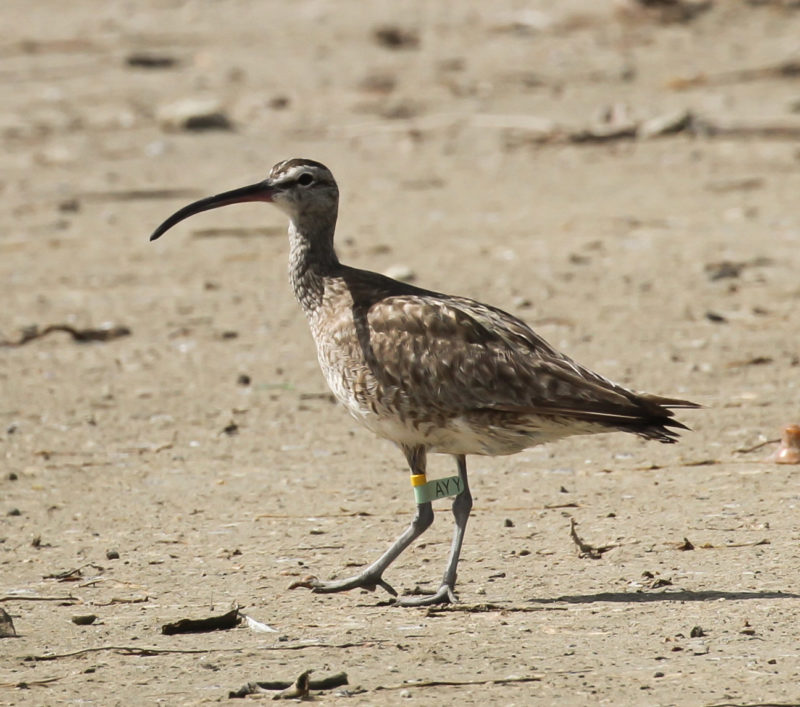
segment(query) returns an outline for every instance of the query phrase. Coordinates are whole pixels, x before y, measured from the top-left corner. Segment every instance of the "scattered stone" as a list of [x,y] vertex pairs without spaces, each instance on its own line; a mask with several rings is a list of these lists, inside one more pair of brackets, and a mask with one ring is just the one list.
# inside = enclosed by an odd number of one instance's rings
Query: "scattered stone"
[[240,374],[237,378],[237,384],[241,386],[251,386],[251,377],[246,374]]
[[398,280],[408,282],[413,282],[416,278],[416,274],[409,266],[402,264],[396,264],[389,267],[384,274],[388,277]]
[[385,25],[374,30],[373,37],[378,45],[391,50],[401,50],[414,49],[419,46],[419,37],[416,31],[392,25]]
[[149,69],[168,69],[176,67],[179,62],[175,57],[167,55],[144,52],[135,52],[128,55],[125,59],[125,64],[130,67]]
[[639,125],[638,129],[637,136],[641,138],[648,139],[665,135],[675,134],[684,131],[691,125],[692,115],[690,111],[686,109],[680,109],[657,116],[644,121]]
[[291,102],[289,97],[284,95],[277,95],[270,98],[268,102],[268,107],[274,110],[281,110],[285,109],[289,107]]
[[110,549],[106,551],[106,557],[108,560],[112,560],[119,559],[120,555],[118,551],[114,549]]
[[17,635],[10,615],[0,606],[0,638],[10,637],[14,637]]
[[161,106],[157,112],[157,119],[162,129],[169,131],[188,131],[233,130],[233,124],[218,100],[213,98],[207,99],[191,98],[174,102]]
[[504,521],[504,527],[508,528],[512,528],[516,526],[515,525],[514,522],[510,519],[506,518]]
[[703,629],[699,626],[694,626],[690,632],[690,638],[699,638],[705,636],[706,634]]
[[727,323],[728,320],[725,316],[713,311],[707,311],[705,314],[706,319],[714,323]]
[[11,508],[7,513],[8,516],[21,516],[21,512],[20,509],[16,508]]
[[73,624],[80,625],[91,625],[97,620],[97,616],[93,614],[89,614],[85,615],[76,615],[72,616],[71,620]]
[[703,267],[711,281],[728,278],[738,278],[746,264],[741,262],[736,263],[731,261],[719,261],[721,262],[708,263]]
[[690,641],[689,649],[694,656],[706,655],[709,653],[709,647],[704,641],[700,640]]
[[72,198],[61,201],[58,205],[58,210],[63,213],[74,213],[80,211],[80,202],[77,198]]

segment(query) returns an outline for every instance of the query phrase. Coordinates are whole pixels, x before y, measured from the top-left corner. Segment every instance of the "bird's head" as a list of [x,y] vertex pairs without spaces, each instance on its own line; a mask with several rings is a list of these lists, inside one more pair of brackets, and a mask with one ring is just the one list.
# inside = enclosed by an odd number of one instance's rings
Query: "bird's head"
[[255,201],[271,202],[289,216],[290,220],[298,227],[306,223],[313,227],[316,221],[321,229],[335,223],[338,205],[338,188],[331,172],[321,163],[307,159],[290,159],[276,164],[266,179],[258,183],[199,200],[180,209],[162,223],[150,237],[151,241],[158,238],[179,222],[197,213],[231,204]]

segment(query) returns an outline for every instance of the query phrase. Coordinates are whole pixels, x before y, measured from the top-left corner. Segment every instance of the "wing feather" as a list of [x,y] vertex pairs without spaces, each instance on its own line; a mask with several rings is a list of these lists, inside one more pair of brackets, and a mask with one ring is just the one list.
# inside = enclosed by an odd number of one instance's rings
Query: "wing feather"
[[383,386],[392,386],[416,409],[435,411],[448,416],[457,416],[479,411],[494,411],[520,415],[564,417],[632,431],[670,442],[676,433],[663,427],[686,427],[672,418],[670,407],[698,407],[688,401],[637,394],[581,366],[556,350],[521,320],[505,312],[468,299],[439,296],[432,294],[388,297],[372,303],[367,313],[371,367]]

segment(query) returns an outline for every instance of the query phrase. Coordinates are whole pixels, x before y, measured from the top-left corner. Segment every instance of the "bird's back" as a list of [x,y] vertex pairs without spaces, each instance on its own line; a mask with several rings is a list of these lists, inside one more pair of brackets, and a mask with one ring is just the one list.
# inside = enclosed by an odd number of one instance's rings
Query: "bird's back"
[[673,428],[686,427],[674,419],[670,407],[698,407],[691,402],[634,393],[579,365],[553,348],[523,321],[499,309],[468,299],[429,291],[370,272],[342,266],[325,282],[325,294],[318,311],[309,315],[322,369],[333,392],[357,420],[379,435],[403,445],[426,445],[430,450],[456,454],[511,454],[536,444],[575,434],[623,430],[663,442],[674,442],[677,436]]

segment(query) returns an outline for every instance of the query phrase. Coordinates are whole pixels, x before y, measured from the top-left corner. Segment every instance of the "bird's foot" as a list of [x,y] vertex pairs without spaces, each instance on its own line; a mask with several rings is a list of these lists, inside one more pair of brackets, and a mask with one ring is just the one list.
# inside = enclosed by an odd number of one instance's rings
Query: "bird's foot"
[[394,597],[398,595],[397,591],[378,574],[366,570],[354,576],[340,580],[322,581],[313,575],[292,583],[288,589],[306,588],[315,593],[334,593],[359,588],[372,592],[379,586]]
[[406,595],[398,598],[395,603],[397,606],[408,607],[416,607],[436,605],[444,605],[452,603],[458,603],[458,600],[454,593],[453,587],[443,583],[435,593],[428,594]]

